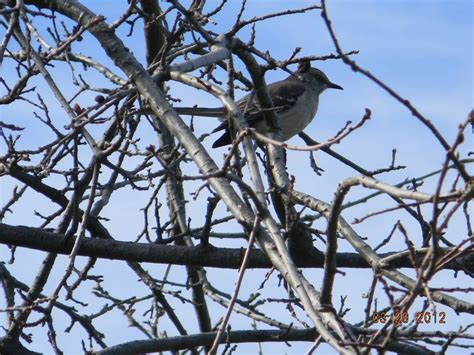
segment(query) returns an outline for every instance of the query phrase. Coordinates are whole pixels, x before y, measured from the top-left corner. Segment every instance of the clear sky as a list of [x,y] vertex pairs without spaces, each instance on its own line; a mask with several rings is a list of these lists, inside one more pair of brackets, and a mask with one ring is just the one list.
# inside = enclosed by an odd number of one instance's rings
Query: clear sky
[[[407,99],[443,133],[449,142],[453,141],[459,123],[464,120],[473,106],[473,2],[469,0],[387,0],[328,0],[328,12],[339,40],[345,51],[358,50],[355,60]],[[380,177],[384,182],[395,183],[439,169],[444,158],[441,148],[430,133],[404,108],[374,84],[339,61],[332,60],[312,64],[324,71],[332,81],[344,87],[344,91],[327,91],[321,97],[317,117],[305,131],[316,140],[323,141],[333,136],[348,120],[356,121],[363,116],[365,107],[373,111],[372,119],[363,129],[333,148],[368,169],[386,167],[390,164],[392,148],[397,148],[397,164],[406,165],[407,169]],[[284,17],[257,24],[256,46],[280,60],[290,56],[295,47],[302,47],[302,55],[324,55],[336,52],[318,10],[311,13]],[[322,153],[316,153],[317,164],[326,171],[318,178],[307,165],[307,153],[290,152],[288,160],[289,171],[296,172],[296,189],[313,194],[324,201],[331,201],[338,183],[343,179],[358,174]],[[139,210],[145,198],[132,193],[118,193],[117,198],[127,199],[128,211],[118,205],[108,207],[106,215],[115,222],[107,225],[118,240],[129,240],[142,227],[128,221],[135,217],[141,219]],[[369,273],[348,270],[345,277],[337,276],[335,292],[338,296],[348,294],[350,287],[357,287],[357,292],[348,296],[352,309],[347,319],[360,319],[365,301],[361,295],[368,289]],[[35,135],[36,127],[26,115],[30,110],[15,104],[0,109],[0,120],[7,122],[13,117],[27,127],[23,144],[36,145],[42,138]],[[316,2],[294,0],[290,1],[250,0],[244,18],[286,9],[307,6]],[[49,202],[31,196],[3,221],[10,224],[38,225],[38,219],[33,216],[32,204],[37,209],[44,209]],[[99,265],[104,276],[111,279],[106,285],[120,296],[130,296],[131,287],[123,288],[124,280],[117,280],[117,273],[129,274],[122,263],[103,261]],[[142,337],[136,330],[124,331],[128,328],[120,314],[116,318],[102,325],[109,330],[118,329],[106,339],[110,345]],[[182,105],[217,105],[217,102],[204,93],[198,93],[178,85],[170,84],[172,95],[183,97]],[[85,5],[105,15],[109,24],[118,16],[116,0],[82,1]],[[388,233],[386,223],[369,222],[355,227],[363,236],[382,240]],[[230,28],[240,2],[232,0],[221,17],[216,18],[215,32],[222,32]],[[263,344],[264,353],[305,353],[311,345],[307,343],[300,343],[284,350],[273,344]],[[144,62],[142,33],[136,33],[130,38],[119,32],[128,47]],[[262,280],[264,272],[247,273],[243,296],[252,293]],[[33,270],[39,266],[45,255],[19,249],[16,258],[27,258]],[[95,44],[85,41],[72,49],[103,59],[103,54],[99,48],[94,53]],[[13,273],[26,283],[31,282],[32,274],[20,262],[10,267]],[[236,274],[223,278],[221,271],[209,270],[208,275],[212,282],[228,283],[231,288]],[[0,183],[0,201],[2,205],[9,199],[12,182],[5,180]],[[213,129],[217,123],[211,119],[204,119],[195,124],[198,134]],[[249,323],[244,317],[236,316],[232,318],[232,329],[249,329]],[[36,351],[50,351],[43,333],[30,348]],[[344,215],[349,221],[378,209],[376,204],[366,211],[359,210],[353,215],[350,211]],[[280,71],[273,71],[267,74],[267,82],[278,80],[288,75]],[[307,276],[317,284],[322,274],[318,270],[307,271]],[[452,274],[444,273],[438,282],[444,285],[453,283]],[[472,136],[467,134],[463,152],[473,149]],[[256,345],[241,345],[238,352],[256,352]],[[185,318],[189,311],[176,303],[178,314]],[[0,246],[2,262],[9,258],[9,253],[5,247]],[[426,181],[422,189],[430,193],[435,181]],[[160,274],[164,269],[160,266],[147,265],[148,269]],[[362,189],[350,194],[350,200],[366,194]],[[8,77],[14,74],[4,65],[1,76]],[[223,150],[217,150],[212,153],[216,160],[222,159]],[[221,307],[213,315],[213,322],[224,313]],[[390,223],[395,222],[400,215],[387,216]],[[202,220],[202,216],[192,216],[197,226]],[[64,80],[62,90],[73,92]],[[289,143],[303,144],[296,136]],[[208,1],[208,8],[214,7],[218,1]],[[456,319],[452,319],[449,329],[455,329]],[[87,292],[81,294],[82,300],[89,301]],[[248,32],[243,32],[240,39],[247,40]],[[352,251],[349,246],[342,244],[343,250]],[[65,350],[69,345],[59,340]],[[189,326],[190,331],[198,331],[195,327]],[[380,206],[384,206],[386,200],[380,200]],[[54,287],[56,280],[47,286]],[[226,214],[224,207],[219,213]],[[4,301],[0,297],[0,308]],[[210,145],[213,139],[205,141]],[[142,287],[139,292],[147,292]]]

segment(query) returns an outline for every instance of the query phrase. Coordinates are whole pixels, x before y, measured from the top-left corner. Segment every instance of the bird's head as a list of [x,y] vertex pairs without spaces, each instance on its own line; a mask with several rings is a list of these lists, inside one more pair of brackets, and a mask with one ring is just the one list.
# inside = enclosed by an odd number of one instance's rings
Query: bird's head
[[328,88],[343,90],[341,86],[331,82],[328,78],[322,71],[311,66],[309,61],[299,63],[298,67],[298,71],[295,73],[298,78],[303,81],[309,83],[314,90],[320,93]]

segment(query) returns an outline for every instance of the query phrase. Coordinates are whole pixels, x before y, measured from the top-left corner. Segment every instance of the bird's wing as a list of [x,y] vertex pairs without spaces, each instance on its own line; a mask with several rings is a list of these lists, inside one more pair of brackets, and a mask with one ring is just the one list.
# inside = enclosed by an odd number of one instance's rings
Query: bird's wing
[[[273,109],[278,114],[290,109],[294,106],[306,89],[304,85],[299,81],[291,82],[285,79],[284,83],[280,81],[272,84],[267,87],[268,92],[272,99],[274,107]],[[255,122],[259,121],[263,116],[263,110],[258,100],[254,95],[252,102],[248,103],[248,99],[252,96],[248,95],[238,101],[237,104],[239,108],[244,114],[245,119],[250,126]],[[224,120],[216,129],[212,130],[214,132],[228,128],[228,121]]]
[[[305,86],[301,83],[297,81],[293,82],[289,82],[286,80],[283,82],[279,82],[272,84],[267,87],[268,92],[272,99],[275,111],[278,114],[290,109],[294,106],[305,90]],[[244,113],[247,122],[251,125],[253,121],[261,119],[263,115],[263,111],[259,103],[257,98],[254,98],[252,104],[248,106],[246,112],[244,107],[248,104],[245,98],[239,101],[239,106]]]

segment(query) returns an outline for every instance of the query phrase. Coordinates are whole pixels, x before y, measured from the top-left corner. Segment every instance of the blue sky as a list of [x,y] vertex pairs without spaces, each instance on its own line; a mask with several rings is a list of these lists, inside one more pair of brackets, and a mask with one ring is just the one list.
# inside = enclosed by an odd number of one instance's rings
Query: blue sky
[[[401,0],[377,1],[340,0],[328,2],[328,11],[341,44],[346,51],[360,50],[354,59],[410,101],[437,126],[451,143],[459,125],[473,107],[473,2],[466,0],[405,1]],[[368,169],[386,167],[390,164],[392,148],[398,148],[397,163],[409,166],[406,170],[381,176],[382,181],[394,183],[439,169],[444,158],[441,148],[428,131],[404,108],[374,84],[338,60],[313,63],[325,72],[332,81],[344,87],[345,91],[326,91],[321,98],[317,117],[305,131],[317,140],[323,141],[333,136],[348,120],[357,121],[368,107],[373,111],[372,120],[334,149]],[[318,10],[307,14],[278,18],[257,25],[257,48],[269,51],[276,59],[286,59],[297,46],[302,48],[302,55],[324,55],[335,51]],[[322,153],[316,153],[317,162],[326,172],[318,178],[307,165],[307,153],[289,152],[289,171],[296,172],[296,188],[330,202],[338,183],[345,178],[356,175],[354,171],[341,165]],[[105,213],[114,221],[128,221],[107,225],[118,240],[130,240],[142,226],[127,222],[140,217],[138,210],[146,197],[133,192],[120,192]],[[370,281],[365,272],[347,270],[347,277],[337,276],[335,294],[346,295],[348,285],[367,284],[356,293],[348,295],[353,307],[348,319],[359,319],[365,300],[360,297]],[[27,127],[22,144],[35,145],[43,138],[34,134],[39,127],[28,115],[31,110],[24,105],[13,104],[0,110],[0,119],[6,123],[13,119]],[[32,215],[34,209],[44,211],[49,202],[31,194],[4,222],[11,224],[37,225],[39,220]],[[313,1],[260,1],[250,0],[244,19],[279,10],[311,5]],[[129,274],[124,264],[100,261],[102,274],[111,279],[106,285],[118,295],[129,296],[134,287],[123,288],[124,281],[115,283],[117,272]],[[183,99],[182,105],[217,105],[216,101],[203,92],[196,92],[170,82],[171,93]],[[402,216],[396,213],[379,222],[369,220],[366,224],[354,226],[364,236],[382,240],[388,233],[387,223],[393,223]],[[118,327],[107,339],[110,345],[141,336],[135,330],[128,330],[120,314],[103,328]],[[108,23],[117,17],[117,1],[82,1],[106,15]],[[232,23],[228,21],[240,6],[237,1],[231,1],[213,31],[226,31]],[[143,61],[143,41],[139,32],[129,39],[123,31],[119,33],[128,47]],[[387,205],[388,200],[380,198],[364,210],[348,211],[344,216],[350,221]],[[247,274],[243,295],[253,292],[262,280],[264,270]],[[89,55],[96,55],[106,63],[101,48],[87,40],[73,49]],[[305,342],[283,350],[270,344],[263,345],[264,351],[274,353],[306,352],[310,345]],[[44,255],[19,249],[17,258],[28,258],[30,265],[39,266]],[[221,271],[209,270],[208,274],[212,282],[226,283],[231,289],[234,277],[222,277]],[[21,280],[28,283],[33,276],[18,262],[10,268]],[[12,181],[2,180],[0,187],[0,201],[2,205],[9,199]],[[195,123],[198,134],[213,129],[217,123],[211,119],[204,119]],[[247,329],[249,322],[240,316],[232,316],[232,329]],[[436,282],[445,285],[463,282],[463,278],[454,281],[451,273],[442,273]],[[32,350],[47,351],[44,335],[37,338]],[[267,83],[287,76],[282,71],[272,71],[267,74]],[[307,276],[317,284],[322,274],[319,270],[306,270]],[[472,148],[472,137],[467,130],[463,153]],[[367,191],[361,189],[351,192],[349,200],[365,195]],[[163,266],[145,265],[159,276],[163,271]],[[5,63],[1,75],[7,78],[14,73]],[[177,304],[177,312],[184,317],[189,313],[189,309]],[[427,180],[422,189],[429,192],[437,181]],[[256,345],[242,345],[240,351],[255,352]],[[66,116],[57,109],[53,114],[67,124]],[[213,150],[213,156],[220,161],[225,150]],[[204,197],[194,203],[200,212],[206,201]],[[5,247],[0,247],[2,260],[8,259],[9,253]],[[63,80],[63,92],[72,93],[73,89]],[[457,328],[455,314],[449,324],[451,330]],[[202,216],[192,216],[196,226],[202,221]],[[144,137],[143,145],[153,141],[152,135]],[[223,309],[219,307],[212,320],[222,315]],[[125,201],[129,209],[120,208],[120,201]],[[90,297],[85,290],[81,295],[85,301]],[[296,136],[290,143],[303,144]],[[247,40],[248,32],[243,32],[240,39]],[[352,251],[350,247],[342,243],[343,250]],[[209,7],[214,7],[217,1],[208,1]],[[414,223],[407,219],[405,223],[411,227]],[[129,285],[136,285],[132,275]],[[227,214],[223,206],[218,213]],[[56,276],[60,277],[62,269],[58,268]],[[139,287],[136,292],[147,292]],[[54,287],[57,280],[47,286]],[[213,139],[206,140],[209,146]]]

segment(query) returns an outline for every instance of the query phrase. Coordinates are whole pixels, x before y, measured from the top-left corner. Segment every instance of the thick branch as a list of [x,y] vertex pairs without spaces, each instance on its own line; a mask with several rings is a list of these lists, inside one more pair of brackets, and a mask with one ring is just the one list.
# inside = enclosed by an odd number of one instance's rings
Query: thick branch
[[[115,260],[183,265],[188,265],[234,269],[239,269],[245,250],[240,249],[205,247],[192,247],[125,242],[112,240],[84,238],[77,255]],[[0,224],[0,243],[68,255],[75,241],[75,236],[66,239],[64,235],[26,226],[13,226],[5,224]],[[337,268],[370,268],[369,264],[357,253],[337,253]],[[446,269],[457,271],[463,270],[474,273],[474,254],[471,253],[458,258],[446,265]],[[272,264],[261,250],[256,249],[251,251],[247,268],[271,268]],[[313,267],[319,268],[323,267],[323,256],[319,258],[301,255],[294,261],[298,267],[308,268]],[[390,268],[414,268],[407,252],[398,258],[390,260]],[[428,249],[417,249],[417,256],[420,262]],[[383,259],[396,254],[391,253],[377,254]],[[451,249],[441,249],[444,253]]]

